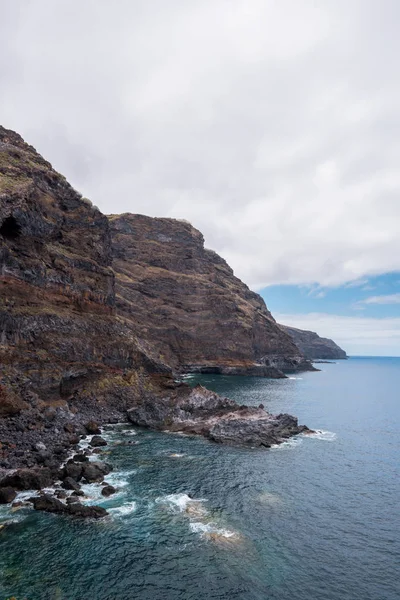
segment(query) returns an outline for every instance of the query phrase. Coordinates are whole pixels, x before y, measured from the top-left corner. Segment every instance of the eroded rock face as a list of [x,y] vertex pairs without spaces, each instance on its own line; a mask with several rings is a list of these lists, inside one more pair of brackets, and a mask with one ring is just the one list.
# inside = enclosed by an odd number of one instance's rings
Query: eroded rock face
[[[204,248],[202,235],[186,222],[129,215],[108,219],[69,185],[63,177],[16,133],[0,127],[0,468],[8,471],[0,484],[17,489],[40,489],[50,484],[59,472],[59,466],[82,433],[100,434],[99,424],[121,420],[132,406],[131,417],[146,426],[160,427],[187,425],[188,429],[223,442],[235,437],[253,444],[256,432],[249,432],[250,420],[265,420],[265,430],[254,443],[267,445],[279,428],[273,418],[252,408],[240,408],[215,394],[196,391],[174,381],[171,369],[218,369],[222,372],[282,376],[282,371],[308,367],[294,343],[276,324],[261,298],[236,278],[224,259]],[[107,471],[101,463],[88,462],[66,474],[72,487],[78,480],[101,481]],[[13,474],[8,470],[26,466]]]
[[[170,381],[170,370],[152,361],[137,343],[130,326],[116,317],[114,275],[111,266],[111,244],[109,223],[106,217],[73,189],[59,173],[16,133],[0,127],[0,418],[0,467],[31,466],[38,462],[46,465],[54,455],[61,457],[84,423],[120,418],[132,397],[140,394],[142,389],[163,389],[163,377]],[[36,449],[39,442],[45,442],[46,451]]]
[[321,337],[316,333],[311,331],[303,330],[291,327],[280,325],[281,328],[290,335],[297,346],[308,359],[312,360],[323,359],[321,360],[347,359],[347,353],[341,348],[331,339]]
[[240,406],[232,400],[224,398],[199,385],[188,393],[185,385],[174,398],[170,398],[164,402],[155,404],[148,399],[143,399],[128,411],[128,418],[133,424],[160,430],[180,431],[204,436],[215,442],[238,445],[257,446],[269,447],[274,444],[278,444],[291,436],[310,430],[305,426],[299,426],[296,418],[288,414],[272,415],[265,411],[262,407]]
[[148,344],[156,359],[174,367],[188,371],[213,372],[281,377],[283,372],[311,368],[289,336],[278,327],[262,298],[237,278],[225,260],[212,251],[205,248],[203,235],[187,222],[172,219],[147,217],[142,215],[125,214],[109,217],[112,235],[113,267],[116,274],[117,309],[130,321],[139,338]]

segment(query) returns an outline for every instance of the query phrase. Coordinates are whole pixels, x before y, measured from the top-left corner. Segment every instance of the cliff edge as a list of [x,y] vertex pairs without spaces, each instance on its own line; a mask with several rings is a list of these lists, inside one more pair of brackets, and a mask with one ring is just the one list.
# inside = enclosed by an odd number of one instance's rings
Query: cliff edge
[[280,325],[281,329],[290,335],[297,346],[307,359],[312,360],[316,360],[347,359],[347,353],[341,348],[331,339],[321,337],[316,333],[311,331],[303,330],[288,326]]
[[226,261],[213,251],[205,248],[203,235],[188,222],[166,218],[155,218],[133,214],[109,215],[112,239],[113,267],[116,278],[116,304],[118,312],[130,321],[138,338],[152,347],[153,358],[181,371],[214,372],[282,377],[284,372],[312,369],[289,335],[278,326],[261,297],[236,277]]

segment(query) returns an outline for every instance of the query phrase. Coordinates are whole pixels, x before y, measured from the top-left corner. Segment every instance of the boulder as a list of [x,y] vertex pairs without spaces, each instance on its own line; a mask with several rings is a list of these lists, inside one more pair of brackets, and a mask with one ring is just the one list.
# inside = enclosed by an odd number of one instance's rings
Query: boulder
[[17,492],[11,487],[2,487],[4,488],[0,488],[0,504],[7,504],[13,502],[17,495]]
[[98,462],[89,462],[84,464],[82,474],[83,478],[85,479],[87,483],[101,482],[105,478],[103,477],[110,472],[110,468],[104,463]]
[[34,509],[47,512],[61,514],[68,514],[74,516],[99,519],[105,516],[109,513],[103,508],[98,506],[86,506],[72,500],[68,499],[69,500],[68,504],[65,504],[53,496],[46,494],[30,499],[33,503]]
[[58,499],[48,494],[44,494],[37,497],[32,498],[33,505],[35,510],[43,511],[47,512],[56,513],[63,513],[67,512],[67,506]]
[[103,487],[102,492],[101,492],[103,496],[108,497],[116,492],[116,488],[115,488],[111,485],[108,484]]
[[18,490],[25,490],[34,489],[39,490],[52,484],[53,480],[52,472],[49,468],[45,468],[20,469],[10,475],[6,476],[0,483],[0,487],[12,487]]
[[87,422],[84,426],[88,434],[97,435],[101,434],[101,430],[97,422],[90,420],[92,421]]
[[75,502],[68,505],[68,513],[74,516],[82,517],[87,518],[93,518],[97,519],[102,518],[108,515],[107,511],[103,507],[97,506],[91,506],[83,505],[78,502]]
[[71,478],[75,480],[75,481],[79,481],[81,479],[82,475],[83,468],[81,463],[69,462],[65,465],[63,470],[64,476],[63,478]]
[[89,444],[93,447],[100,447],[108,445],[105,439],[98,435],[94,435],[91,440]]
[[78,483],[71,477],[66,477],[63,481],[62,485],[64,489],[71,490],[72,490],[76,492],[80,492],[82,490],[81,489]]
[[78,453],[74,455],[72,460],[75,462],[86,462],[88,461],[88,457],[84,454],[82,453]]

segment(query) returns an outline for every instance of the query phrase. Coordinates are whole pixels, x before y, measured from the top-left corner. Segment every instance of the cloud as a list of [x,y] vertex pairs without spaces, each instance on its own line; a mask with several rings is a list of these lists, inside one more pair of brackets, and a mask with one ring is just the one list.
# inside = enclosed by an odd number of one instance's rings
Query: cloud
[[400,270],[399,136],[393,134],[400,126],[400,82],[395,75],[400,47],[397,24],[400,17],[400,4],[395,0],[354,0],[350,3],[334,0],[317,3],[310,0],[197,0],[109,1],[47,0],[15,0],[4,5],[0,27],[0,74],[2,85],[0,109],[4,125],[17,130],[80,190],[105,212],[135,212],[188,219],[205,234],[206,244],[224,256],[240,277],[256,290],[275,283],[337,285],[388,271]]
[[379,304],[383,305],[400,304],[400,292],[395,294],[385,295],[381,295],[369,297],[359,302],[361,303],[366,304]]
[[350,355],[377,355],[400,356],[400,318],[375,318],[343,316],[321,313],[310,313],[308,314],[276,314],[275,318],[280,323],[304,329],[318,332],[319,336],[331,338]]

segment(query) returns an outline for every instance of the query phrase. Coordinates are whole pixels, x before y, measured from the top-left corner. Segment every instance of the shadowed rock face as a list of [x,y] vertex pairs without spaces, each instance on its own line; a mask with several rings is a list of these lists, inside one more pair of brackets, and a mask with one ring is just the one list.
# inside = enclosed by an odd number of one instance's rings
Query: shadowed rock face
[[138,337],[149,345],[156,359],[183,370],[282,377],[282,371],[290,372],[310,367],[290,337],[279,328],[261,297],[252,291],[234,275],[232,270],[223,259],[214,252],[204,248],[204,239],[201,233],[186,222],[173,219],[147,217],[142,215],[109,216],[111,227],[118,312],[132,322],[132,326]]
[[144,387],[156,395],[158,389],[163,389],[163,377],[170,383],[170,371],[151,360],[137,343],[130,326],[115,316],[114,276],[111,266],[111,243],[108,219],[86,201],[32,147],[26,144],[18,134],[0,127],[0,417],[7,417],[0,421],[0,466],[8,467],[10,463],[31,466],[37,453],[31,447],[44,438],[48,450],[67,441],[74,434],[63,432],[63,422],[76,422],[81,414],[94,415],[101,421],[109,415],[119,416],[126,409],[131,397],[140,393]]
[[333,340],[321,337],[316,333],[311,331],[303,330],[291,327],[280,325],[281,328],[290,335],[295,343],[307,359],[313,360],[320,359],[324,360],[337,359],[346,359],[347,355],[345,351],[338,346]]

